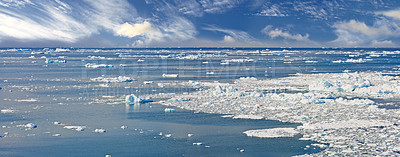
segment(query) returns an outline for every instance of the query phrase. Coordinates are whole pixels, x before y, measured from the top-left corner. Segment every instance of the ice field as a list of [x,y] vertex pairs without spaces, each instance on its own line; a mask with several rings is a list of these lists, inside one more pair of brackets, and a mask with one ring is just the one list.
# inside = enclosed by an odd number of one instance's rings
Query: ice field
[[56,153],[60,156],[221,156],[355,156],[400,156],[400,52],[396,49],[341,49],[233,48],[121,49],[57,49],[41,48],[39,49],[0,49],[0,156],[45,156]]

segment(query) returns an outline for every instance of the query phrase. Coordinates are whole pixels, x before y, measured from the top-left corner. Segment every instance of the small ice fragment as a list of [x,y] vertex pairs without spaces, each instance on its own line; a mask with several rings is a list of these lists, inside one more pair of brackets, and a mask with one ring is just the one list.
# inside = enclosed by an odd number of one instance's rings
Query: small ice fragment
[[241,152],[242,152],[246,151],[243,149],[238,150]]
[[85,131],[83,130],[87,127],[85,126],[64,126],[64,128],[77,131]]
[[144,62],[144,60],[142,59],[138,59],[137,62]]
[[203,146],[206,148],[210,148],[212,146],[205,145],[207,146]]
[[54,134],[51,136],[57,137],[61,136],[61,134]]
[[198,146],[202,145],[202,143],[200,142],[196,142],[194,143],[193,144],[193,145]]
[[105,133],[107,131],[104,129],[95,129],[94,132],[97,133]]
[[108,64],[109,65],[105,64],[98,64],[92,63],[89,63],[85,64],[85,67],[88,68],[112,68],[113,66],[114,65]]
[[172,136],[172,134],[165,134],[165,137],[168,138]]
[[56,121],[52,123],[55,125],[61,125],[61,122]]
[[191,137],[194,135],[190,133],[186,136]]
[[111,155],[107,155],[104,157],[111,157]]
[[39,100],[35,99],[31,98],[32,99],[27,99],[15,100],[18,102],[36,102]]
[[122,128],[121,129],[125,130],[125,129],[129,128],[128,127],[124,125],[120,127]]
[[224,115],[220,117],[224,118],[231,118],[235,116],[233,115]]
[[37,126],[37,125],[33,123],[29,123],[24,126],[27,128],[36,128]]
[[152,81],[144,81],[143,84],[152,84],[154,82]]
[[215,74],[215,72],[206,72],[207,75],[211,75]]
[[254,115],[236,115],[238,116],[234,116],[233,119],[249,119],[260,120],[264,118],[265,117]]
[[165,78],[177,78],[180,76],[177,74],[163,74],[162,76]]
[[50,63],[65,63],[68,61],[64,60],[59,60],[55,59],[57,60],[47,59],[46,58],[45,63],[49,64]]
[[171,108],[166,108],[165,107],[164,112],[175,112],[175,109]]
[[162,136],[164,134],[161,132],[157,135]]
[[8,109],[3,109],[2,108],[1,113],[5,114],[14,113],[15,111],[16,110]]

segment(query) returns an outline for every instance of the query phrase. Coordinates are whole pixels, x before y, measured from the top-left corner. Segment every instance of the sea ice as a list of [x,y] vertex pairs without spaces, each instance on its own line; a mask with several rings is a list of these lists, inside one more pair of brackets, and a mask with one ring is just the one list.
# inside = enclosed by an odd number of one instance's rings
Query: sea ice
[[56,60],[51,59],[47,59],[46,58],[45,63],[49,64],[50,63],[65,63],[68,61],[64,60],[60,60],[56,59]]
[[177,74],[163,74],[162,77],[167,78],[177,78],[180,76]]
[[242,133],[246,134],[248,136],[252,137],[269,138],[287,137],[293,137],[298,134],[301,133],[292,128],[273,128],[271,129],[267,129],[249,130]]
[[84,65],[86,66],[84,67],[89,68],[111,68],[114,66],[110,64],[98,64],[92,63],[88,63]]
[[153,102],[152,98],[150,97],[146,99],[143,99],[133,94],[129,95],[128,94],[125,98],[125,102],[130,103],[142,103]]
[[104,129],[95,129],[94,132],[97,133],[105,133],[107,131]]
[[25,128],[36,128],[37,126],[37,125],[33,123],[29,123],[25,125]]
[[2,108],[1,113],[5,114],[14,113],[15,111],[16,110],[8,109],[3,109]]
[[171,108],[166,108],[165,107],[164,112],[175,112],[175,109]]
[[78,131],[84,131],[86,127],[87,126],[64,126],[65,129],[68,129]]
[[118,82],[132,82],[134,79],[131,78],[126,76],[120,76],[116,77],[99,77],[90,79],[93,81],[102,82],[112,83],[111,82],[115,83]]

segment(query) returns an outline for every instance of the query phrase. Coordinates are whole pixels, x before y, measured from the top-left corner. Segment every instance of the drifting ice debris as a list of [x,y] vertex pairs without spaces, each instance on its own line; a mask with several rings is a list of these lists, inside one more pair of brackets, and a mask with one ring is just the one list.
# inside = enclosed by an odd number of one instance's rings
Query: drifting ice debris
[[104,157],[111,157],[111,155],[107,155]]
[[88,56],[87,58],[91,60],[97,60],[95,59],[99,60],[103,60],[107,58],[100,56]]
[[177,74],[163,74],[162,76],[165,78],[177,78],[180,76]]
[[150,97],[146,99],[139,98],[139,97],[133,94],[129,95],[128,94],[125,98],[125,101],[128,103],[142,103],[153,102],[152,98]]
[[152,84],[154,82],[152,81],[144,81],[143,84]]
[[164,136],[167,138],[169,138],[173,135],[171,134],[166,134]]
[[15,100],[18,102],[36,102],[39,100],[32,98],[31,99],[27,99]]
[[8,109],[3,109],[2,108],[1,113],[5,114],[14,113],[15,111],[16,110]]
[[104,129],[95,129],[94,132],[97,133],[105,133],[107,131]]
[[86,127],[87,126],[64,126],[65,129],[68,129],[78,131],[84,131]]
[[241,152],[242,152],[246,151],[243,149],[238,150]]
[[57,137],[61,136],[61,134],[54,134],[51,136]]
[[46,59],[45,63],[49,64],[50,63],[65,63],[68,61],[64,60],[58,60]]
[[238,116],[234,116],[233,119],[249,119],[260,120],[264,118],[263,116],[249,115],[236,115]]
[[36,128],[37,126],[37,125],[33,123],[29,123],[25,125],[25,128]]
[[175,112],[175,109],[171,108],[166,108],[165,107],[164,112]]
[[300,133],[293,128],[273,128],[271,129],[267,129],[249,130],[242,133],[246,134],[248,136],[253,137],[266,138],[270,138],[287,137],[293,137],[298,134]]
[[195,146],[199,146],[203,144],[200,142],[196,142],[192,144]]
[[122,128],[121,129],[125,130],[125,129],[129,128],[128,127],[124,125],[120,127]]
[[85,64],[85,67],[88,68],[112,68],[113,66],[114,65],[108,64],[109,65],[105,64],[98,64],[92,63],[89,63]]
[[191,137],[194,135],[190,133],[186,136]]
[[56,48],[57,49],[53,52],[70,52],[70,49]]
[[90,79],[93,81],[102,82],[104,82],[110,83],[113,82],[113,83],[120,82],[132,82],[134,79],[131,78],[126,76],[119,76],[114,78],[110,78],[100,77]]
[[57,121],[53,122],[54,125],[62,125],[62,123]]

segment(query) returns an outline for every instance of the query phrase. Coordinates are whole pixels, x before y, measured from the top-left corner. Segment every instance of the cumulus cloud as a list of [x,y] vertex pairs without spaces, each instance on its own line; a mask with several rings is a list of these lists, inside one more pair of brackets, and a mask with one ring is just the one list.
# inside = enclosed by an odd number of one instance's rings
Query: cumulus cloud
[[337,36],[337,39],[331,42],[343,46],[389,46],[393,44],[393,42],[387,39],[394,37],[400,37],[400,30],[396,23],[390,21],[384,20],[375,21],[373,25],[368,25],[363,22],[358,21],[354,20],[349,20],[351,21],[346,21],[338,22],[333,25],[333,28],[335,28],[335,32]]
[[227,42],[235,42],[235,39],[232,37],[228,35],[225,35],[224,38],[224,40],[222,41]]
[[125,23],[121,25],[120,29],[116,32],[118,35],[131,38],[136,36],[145,34],[146,33],[150,33],[154,30],[149,22],[146,21],[142,23],[139,23],[132,25],[128,23]]
[[309,41],[309,34],[304,35],[298,34],[292,34],[286,31],[281,30],[283,29],[279,29],[277,28],[273,29],[273,26],[269,25],[267,25],[261,32],[267,35],[272,38],[274,38],[281,37],[285,39],[289,39],[299,41]]

